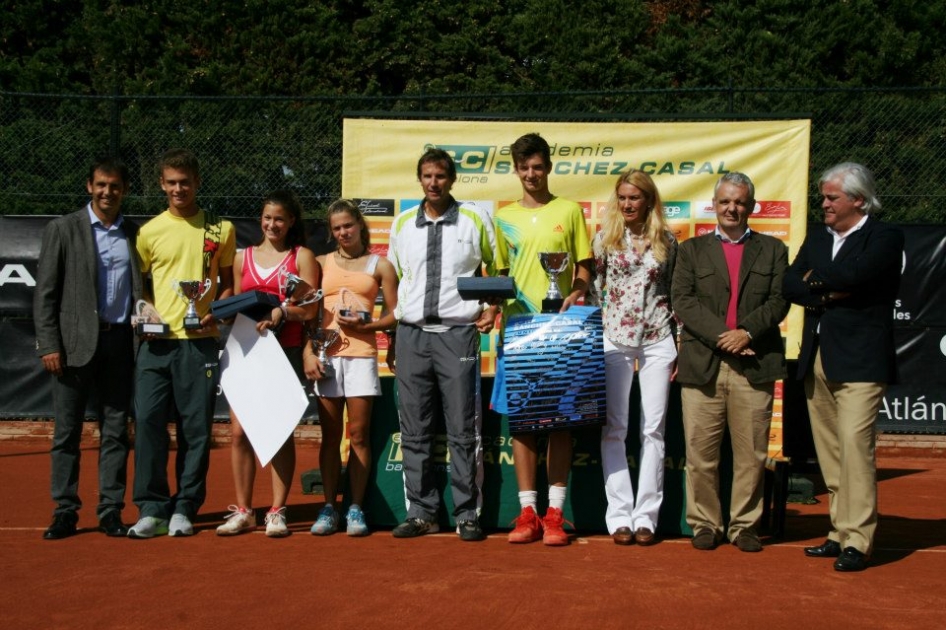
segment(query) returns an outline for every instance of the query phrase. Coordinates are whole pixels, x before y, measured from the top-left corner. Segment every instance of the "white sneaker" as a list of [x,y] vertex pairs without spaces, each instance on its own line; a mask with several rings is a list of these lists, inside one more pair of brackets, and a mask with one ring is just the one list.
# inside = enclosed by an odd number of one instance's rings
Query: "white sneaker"
[[231,505],[227,508],[232,512],[225,517],[225,522],[216,529],[217,536],[229,536],[238,534],[255,529],[256,524],[253,510],[240,507],[236,505]]
[[289,530],[286,523],[286,518],[285,516],[286,510],[285,506],[278,509],[272,509],[265,515],[266,532],[266,536],[271,537],[284,537],[289,535]]
[[195,533],[191,522],[185,515],[176,513],[172,515],[168,528],[168,535],[172,537],[180,536],[181,537],[191,536]]
[[129,529],[127,534],[129,538],[138,539],[147,539],[168,534],[168,520],[150,516],[144,516],[139,519],[136,524]]

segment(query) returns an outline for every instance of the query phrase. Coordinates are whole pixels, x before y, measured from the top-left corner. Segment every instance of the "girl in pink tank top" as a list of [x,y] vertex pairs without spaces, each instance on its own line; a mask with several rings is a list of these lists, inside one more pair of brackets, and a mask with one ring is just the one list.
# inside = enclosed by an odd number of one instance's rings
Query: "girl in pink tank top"
[[[313,287],[320,286],[321,274],[319,265],[311,251],[303,246],[305,239],[301,206],[295,195],[288,191],[274,191],[264,200],[260,223],[264,238],[257,244],[237,253],[233,268],[238,276],[234,279],[235,293],[258,290],[286,297],[280,293],[278,278],[282,269],[296,274]],[[231,409],[231,455],[237,502],[229,507],[231,512],[216,533],[222,536],[238,534],[255,529],[256,523],[252,508],[256,468],[255,453],[237,417]],[[301,381],[304,377],[302,365],[303,322],[317,315],[319,304],[305,306],[275,307],[268,318],[256,324],[261,334],[268,329],[279,329],[278,338]],[[267,537],[280,537],[288,535],[285,506],[295,467],[294,439],[291,435],[272,459],[272,507],[264,519]]]

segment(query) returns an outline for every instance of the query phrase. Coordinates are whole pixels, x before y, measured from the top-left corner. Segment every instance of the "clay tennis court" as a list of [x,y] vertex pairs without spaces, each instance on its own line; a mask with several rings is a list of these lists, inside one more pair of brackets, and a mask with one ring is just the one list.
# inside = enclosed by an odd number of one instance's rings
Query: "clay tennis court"
[[[728,544],[712,552],[696,552],[685,538],[664,539],[654,547],[617,547],[604,535],[577,536],[568,548],[508,545],[503,532],[493,532],[483,543],[461,543],[452,533],[395,541],[386,530],[362,540],[340,535],[320,539],[307,533],[320,504],[299,490],[298,475],[288,510],[293,536],[269,540],[261,532],[225,539],[213,535],[233,497],[228,447],[212,451],[208,499],[198,519],[198,535],[191,538],[111,539],[95,531],[96,450],[83,449],[81,533],[65,540],[47,541],[41,537],[50,520],[48,441],[0,441],[0,628],[17,628],[523,628],[680,628],[929,629],[946,627],[946,458],[883,457],[880,461],[880,521],[872,567],[860,574],[835,573],[829,561],[804,558],[801,547],[821,542],[828,527],[826,496],[819,489],[819,505],[789,505],[785,539],[767,542],[762,554],[745,554]],[[317,467],[317,447],[299,446],[297,472]],[[268,471],[256,480],[257,508],[269,507]],[[126,523],[138,516],[132,505],[123,512]]]

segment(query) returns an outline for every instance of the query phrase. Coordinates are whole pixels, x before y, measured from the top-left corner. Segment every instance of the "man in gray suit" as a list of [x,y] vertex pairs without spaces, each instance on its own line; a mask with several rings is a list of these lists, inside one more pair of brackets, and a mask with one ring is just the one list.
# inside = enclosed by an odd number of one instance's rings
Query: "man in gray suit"
[[81,502],[78,491],[81,434],[86,405],[92,392],[101,432],[99,459],[99,501],[96,512],[101,530],[109,536],[126,536],[127,530],[120,517],[124,504],[128,447],[127,422],[131,401],[134,360],[130,316],[135,299],[141,295],[141,279],[135,246],[137,227],[124,219],[120,212],[122,199],[128,188],[128,171],[124,164],[113,158],[99,158],[91,166],[86,187],[92,198],[85,208],[49,222],[44,231],[38,267],[37,287],[34,296],[34,316],[37,352],[45,368],[53,377],[55,424],[51,453],[52,465],[51,490],[56,507],[52,524],[44,533],[44,539],[61,539],[75,534]]
[[[683,324],[678,361],[677,381],[681,383],[686,450],[687,494],[687,521],[694,533],[692,545],[699,550],[712,550],[725,536],[743,552],[757,552],[763,550],[756,529],[762,510],[764,463],[766,457],[775,381],[786,376],[786,365],[779,325],[790,307],[782,295],[782,283],[787,267],[787,249],[781,241],[748,229],[748,218],[755,205],[755,189],[749,177],[734,171],[723,176],[715,186],[713,204],[718,223],[714,233],[690,239],[680,245],[671,288],[673,309]],[[724,529],[718,489],[721,440],[727,426],[731,436],[733,459],[733,477],[728,528]]]

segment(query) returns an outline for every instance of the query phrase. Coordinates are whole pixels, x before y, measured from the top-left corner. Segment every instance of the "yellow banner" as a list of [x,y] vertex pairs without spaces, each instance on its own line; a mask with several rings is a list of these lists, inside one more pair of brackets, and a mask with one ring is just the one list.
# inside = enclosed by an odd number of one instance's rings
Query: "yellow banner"
[[[447,150],[456,160],[458,177],[452,191],[458,200],[475,202],[488,212],[519,199],[521,190],[508,146],[524,133],[539,132],[551,145],[553,166],[549,180],[551,192],[577,202],[584,208],[590,238],[598,228],[600,214],[609,200],[618,176],[632,167],[651,173],[658,187],[669,223],[680,241],[711,231],[717,223],[711,202],[715,183],[725,172],[742,171],[755,183],[757,203],[749,222],[754,230],[780,238],[790,246],[790,261],[805,238],[811,120],[731,122],[635,123],[578,123],[346,119],[344,125],[343,196],[358,199],[369,223],[373,252],[386,255],[390,223],[395,215],[418,204],[422,195],[416,175],[417,160],[429,146]],[[800,344],[802,312],[794,307],[783,327],[789,358],[796,358]],[[495,337],[483,342],[483,374],[495,373]],[[778,401],[772,428],[781,444],[781,405]]]

